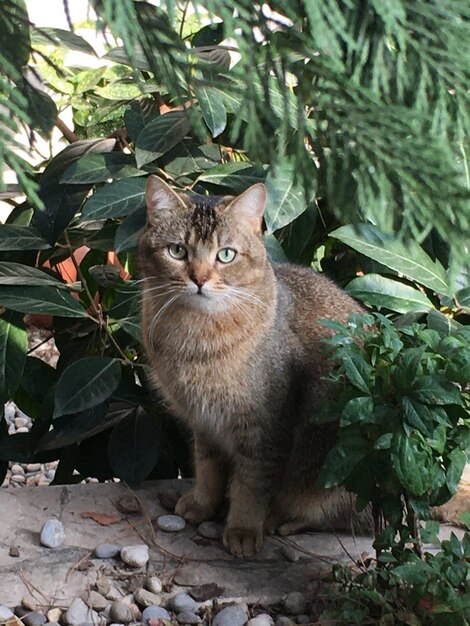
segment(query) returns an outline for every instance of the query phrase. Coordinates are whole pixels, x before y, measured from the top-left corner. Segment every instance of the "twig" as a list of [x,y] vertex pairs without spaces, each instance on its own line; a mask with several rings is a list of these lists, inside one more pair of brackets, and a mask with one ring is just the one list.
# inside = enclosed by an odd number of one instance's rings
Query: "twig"
[[47,605],[51,604],[50,598],[49,598],[42,592],[36,587],[32,584],[25,573],[22,568],[19,569],[20,577],[23,583],[26,587],[31,595],[34,596],[35,591],[41,599],[45,601]]
[[78,142],[79,138],[61,119],[57,116],[54,122],[54,124],[62,133],[65,138],[71,143]]

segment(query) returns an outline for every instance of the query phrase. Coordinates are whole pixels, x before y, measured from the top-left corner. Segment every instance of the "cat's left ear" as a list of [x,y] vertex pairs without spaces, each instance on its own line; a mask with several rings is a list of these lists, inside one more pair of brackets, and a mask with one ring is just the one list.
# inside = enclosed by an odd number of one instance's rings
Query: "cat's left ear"
[[148,177],[145,194],[146,198],[148,223],[152,224],[155,223],[158,218],[159,211],[179,208],[184,204],[178,194],[161,179],[154,175]]
[[262,219],[266,205],[267,195],[266,186],[262,183],[256,183],[250,187],[240,195],[233,199],[227,207],[226,210],[234,213],[238,219],[247,220],[252,227],[255,234],[259,234],[261,231]]

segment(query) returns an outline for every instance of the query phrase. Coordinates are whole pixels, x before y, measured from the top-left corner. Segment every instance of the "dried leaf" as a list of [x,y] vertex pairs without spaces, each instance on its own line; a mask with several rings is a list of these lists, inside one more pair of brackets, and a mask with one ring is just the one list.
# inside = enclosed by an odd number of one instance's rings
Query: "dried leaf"
[[89,511],[87,512],[82,512],[81,515],[82,518],[87,518],[92,519],[99,524],[103,526],[107,526],[118,523],[123,520],[120,516],[116,516],[98,512]]

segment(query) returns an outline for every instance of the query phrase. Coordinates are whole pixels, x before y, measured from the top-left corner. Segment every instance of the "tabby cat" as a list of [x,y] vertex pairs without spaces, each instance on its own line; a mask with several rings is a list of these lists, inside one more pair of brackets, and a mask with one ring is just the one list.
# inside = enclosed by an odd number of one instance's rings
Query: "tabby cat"
[[140,261],[144,282],[142,305],[142,329],[152,380],[174,414],[186,420],[194,436],[195,487],[177,502],[176,512],[194,524],[213,517],[228,494],[229,506],[223,540],[230,552],[237,556],[251,556],[262,547],[264,532],[274,530],[285,535],[304,528],[362,528],[370,525],[369,513],[357,514],[349,496],[343,489],[317,489],[314,482],[337,433],[335,424],[314,425],[308,420],[332,391],[325,379],[329,367],[322,342],[331,332],[318,322],[326,317],[345,322],[351,312],[360,312],[362,307],[328,279],[304,267],[273,263],[268,260],[261,232],[267,192],[263,184],[255,184],[236,198],[178,194],[157,177],[150,175],[146,192],[148,223],[140,242]]

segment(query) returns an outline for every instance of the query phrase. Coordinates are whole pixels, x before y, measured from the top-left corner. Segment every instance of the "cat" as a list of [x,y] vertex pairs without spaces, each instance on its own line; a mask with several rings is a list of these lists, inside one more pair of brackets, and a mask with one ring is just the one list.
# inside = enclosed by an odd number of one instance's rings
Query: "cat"
[[263,183],[254,184],[238,197],[195,196],[177,193],[156,176],[150,176],[146,187],[147,225],[139,245],[139,259],[144,282],[142,301],[142,331],[152,381],[172,411],[188,423],[194,437],[195,487],[178,501],[175,512],[194,524],[213,518],[229,494],[229,508],[222,542],[234,556],[250,557],[262,547],[265,533],[273,530],[286,535],[306,528],[372,530],[371,511],[356,512],[352,497],[343,488],[319,489],[314,485],[319,471],[337,436],[336,423],[314,424],[309,418],[334,391],[326,378],[330,368],[323,342],[332,332],[318,321],[330,318],[345,323],[352,312],[364,312],[358,303],[326,277],[307,268],[286,264],[276,264],[269,261],[262,237],[262,222],[267,193]]

